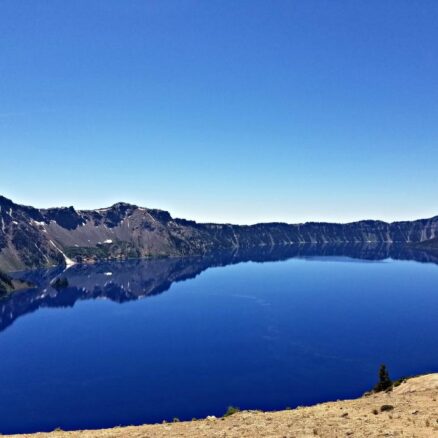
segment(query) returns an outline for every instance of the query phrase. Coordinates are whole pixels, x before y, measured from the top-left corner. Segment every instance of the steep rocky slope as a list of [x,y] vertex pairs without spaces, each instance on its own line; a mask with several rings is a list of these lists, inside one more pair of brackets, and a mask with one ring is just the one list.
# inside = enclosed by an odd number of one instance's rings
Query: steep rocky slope
[[0,297],[7,293],[8,292],[14,289],[14,286],[11,278],[6,274],[1,271],[0,272]]
[[247,411],[238,413],[222,419],[212,417],[202,420],[187,422],[125,427],[104,430],[68,432],[58,431],[33,435],[19,435],[23,437],[60,438],[77,437],[102,438],[191,437],[240,437],[244,438],[263,437],[325,437],[329,438],[346,437],[393,437],[397,436],[416,437],[438,437],[438,373],[412,378],[388,393],[379,393],[357,399],[325,403],[314,406],[275,412],[265,412]]
[[438,237],[436,237],[434,238],[416,243],[412,246],[414,246],[419,249],[430,250],[434,251],[438,251]]
[[19,205],[6,198],[0,196],[0,268],[9,271],[98,259],[174,256],[202,255],[213,251],[242,248],[282,246],[307,243],[416,243],[438,238],[438,217],[408,222],[389,223],[369,220],[346,224],[324,223],[289,224],[281,223],[268,223],[245,226],[226,224],[202,224],[182,219],[175,219],[166,211],[144,208],[124,203],[118,203],[108,208],[84,211],[76,211],[73,207],[42,209]]

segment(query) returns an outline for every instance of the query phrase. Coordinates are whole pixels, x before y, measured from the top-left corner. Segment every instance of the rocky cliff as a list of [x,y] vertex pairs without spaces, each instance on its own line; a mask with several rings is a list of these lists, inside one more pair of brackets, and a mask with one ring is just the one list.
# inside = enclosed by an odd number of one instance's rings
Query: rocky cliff
[[50,266],[81,261],[127,258],[202,255],[218,250],[286,246],[295,244],[360,243],[407,243],[416,244],[429,241],[433,242],[438,236],[438,217],[413,221],[387,223],[381,221],[367,220],[345,224],[308,222],[303,224],[265,223],[245,226],[226,224],[200,223],[183,219],[175,219],[166,211],[144,208],[124,203],[118,203],[104,209],[76,211],[73,207],[63,208],[38,209],[17,204],[0,195],[0,268],[7,271]]

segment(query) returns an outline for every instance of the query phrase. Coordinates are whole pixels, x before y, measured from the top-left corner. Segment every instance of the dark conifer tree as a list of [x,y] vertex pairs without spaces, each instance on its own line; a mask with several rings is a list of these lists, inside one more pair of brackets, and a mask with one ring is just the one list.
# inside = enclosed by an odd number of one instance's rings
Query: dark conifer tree
[[374,389],[377,392],[384,391],[392,387],[392,382],[389,376],[389,374],[385,364],[382,364],[379,369],[379,380]]

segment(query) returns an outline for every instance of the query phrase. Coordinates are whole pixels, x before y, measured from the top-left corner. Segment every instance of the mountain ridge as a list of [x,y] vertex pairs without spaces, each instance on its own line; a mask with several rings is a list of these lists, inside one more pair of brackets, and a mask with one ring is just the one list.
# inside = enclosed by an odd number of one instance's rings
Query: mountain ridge
[[77,210],[73,207],[56,207],[39,209],[14,203],[11,199],[0,196],[0,269],[10,271],[98,260],[134,258],[202,255],[218,250],[300,244],[359,243],[394,243],[415,244],[431,241],[434,248],[438,234],[438,216],[411,221],[386,222],[378,220],[364,220],[347,223],[313,222],[290,224],[279,222],[269,222],[250,225],[241,225],[210,223],[199,223],[192,220],[173,218],[170,213],[164,210],[146,208],[123,202],[119,202],[109,207],[92,210]]

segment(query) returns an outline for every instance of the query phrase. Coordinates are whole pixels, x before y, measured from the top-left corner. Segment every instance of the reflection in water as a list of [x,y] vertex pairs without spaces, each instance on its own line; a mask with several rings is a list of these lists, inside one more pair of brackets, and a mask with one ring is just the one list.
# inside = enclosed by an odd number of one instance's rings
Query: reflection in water
[[[13,294],[0,301],[0,332],[9,326],[19,317],[45,307],[71,307],[79,300],[105,298],[120,303],[158,294],[168,290],[173,283],[193,278],[210,267],[216,267],[250,261],[258,262],[279,261],[295,257],[349,257],[366,260],[382,260],[390,258],[400,260],[414,260],[420,262],[438,264],[438,254],[415,250],[404,246],[383,244],[379,245],[294,245],[240,250],[232,252],[210,254],[200,257],[174,258],[147,260],[132,260],[121,262],[104,262],[93,265],[76,265],[64,271],[62,267],[45,270],[38,270],[15,274],[15,276],[31,282],[38,287]],[[58,290],[50,286],[53,280],[61,275],[68,279],[68,287]]]

